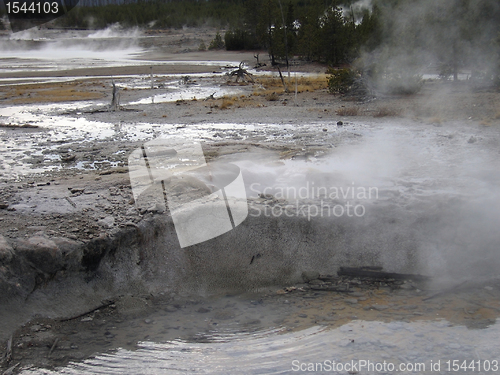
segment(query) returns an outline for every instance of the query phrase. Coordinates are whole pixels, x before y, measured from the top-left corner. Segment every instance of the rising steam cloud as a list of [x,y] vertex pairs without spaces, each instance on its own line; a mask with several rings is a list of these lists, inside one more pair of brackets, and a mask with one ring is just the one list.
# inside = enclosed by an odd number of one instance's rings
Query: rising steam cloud
[[415,78],[425,73],[433,73],[440,74],[444,77],[451,77],[461,72],[465,73],[465,78],[472,77],[491,80],[498,76],[499,71],[500,43],[500,2],[485,0],[471,1],[445,0],[437,1],[427,0],[405,1],[380,1],[373,1],[373,11],[379,18],[379,32],[373,37],[379,39],[378,47],[372,50],[366,50],[358,64],[371,73],[375,87],[383,90],[388,83],[387,77],[400,80],[402,86],[408,89],[416,83]]

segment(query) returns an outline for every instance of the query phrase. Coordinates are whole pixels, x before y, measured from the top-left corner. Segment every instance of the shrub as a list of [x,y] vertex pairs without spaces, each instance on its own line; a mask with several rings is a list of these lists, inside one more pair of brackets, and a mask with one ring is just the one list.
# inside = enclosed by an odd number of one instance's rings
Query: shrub
[[343,107],[336,110],[336,114],[340,116],[357,116],[358,114],[358,108],[356,107]]
[[328,80],[328,89],[330,93],[335,94],[344,94],[348,93],[355,82],[358,74],[351,69],[346,68],[342,69],[338,69],[328,68],[327,74],[329,75]]
[[215,37],[214,38],[211,42],[208,48],[210,50],[216,50],[223,49],[224,47],[224,42],[219,32],[217,32]]
[[279,100],[279,96],[276,92],[272,92],[272,93],[266,95],[265,97],[267,101],[277,101]]
[[234,105],[234,100],[230,98],[226,97],[224,97],[220,106],[218,107],[223,110],[226,109],[227,109],[233,105]]
[[401,115],[401,110],[399,109],[389,107],[385,106],[381,106],[383,107],[378,107],[376,111],[374,112],[373,117],[392,117]]

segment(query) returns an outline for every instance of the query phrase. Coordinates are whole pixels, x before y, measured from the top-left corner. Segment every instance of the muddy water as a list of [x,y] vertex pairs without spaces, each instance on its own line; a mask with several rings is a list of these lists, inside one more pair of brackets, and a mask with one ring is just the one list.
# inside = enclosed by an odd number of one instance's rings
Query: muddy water
[[[163,343],[148,340],[140,342],[136,351],[121,348],[112,353],[98,354],[92,359],[53,371],[41,370],[24,370],[21,374],[121,374],[125,373],[144,374],[233,374],[237,373],[256,374],[323,373],[346,374],[408,374],[412,373],[427,374],[467,374],[467,370],[450,371],[453,367],[474,364],[490,370],[475,373],[497,373],[500,348],[497,338],[500,333],[499,325],[480,331],[470,331],[463,327],[450,327],[447,321],[406,323],[392,323],[356,321],[332,330],[317,326],[302,331],[280,334],[274,330],[249,333],[220,334],[216,333],[204,337],[205,343],[196,343],[180,340]],[[385,365],[390,370],[393,365],[394,371],[376,371]],[[417,369],[417,371],[398,371],[401,369]]]
[[[499,283],[461,285],[439,295],[430,285],[409,282],[399,283],[368,283],[357,280],[338,279],[338,285],[351,284],[349,293],[319,292],[310,289],[319,283],[303,284],[278,290],[274,289],[255,293],[201,297],[166,294],[162,296],[123,296],[90,313],[60,320],[35,319],[14,334],[14,357],[21,374],[171,374],[190,373],[228,374],[241,373],[250,374],[311,373],[311,364],[325,373],[393,374],[443,374],[470,373],[463,369],[453,370],[454,361],[482,366],[481,374],[495,373],[500,359],[499,326],[496,322],[500,305],[490,300],[499,296]],[[395,370],[387,371],[360,366],[382,366],[384,362]],[[335,361],[339,366],[359,366],[353,368],[331,367]]]

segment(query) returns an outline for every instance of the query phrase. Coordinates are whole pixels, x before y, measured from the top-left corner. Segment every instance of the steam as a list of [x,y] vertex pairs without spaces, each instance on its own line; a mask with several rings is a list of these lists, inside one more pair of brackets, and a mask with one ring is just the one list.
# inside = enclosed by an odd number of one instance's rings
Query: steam
[[425,73],[441,73],[445,76],[451,77],[456,70],[490,78],[498,72],[498,57],[500,52],[499,31],[500,3],[482,0],[461,2],[453,0],[434,1],[430,0],[392,2],[384,1],[374,1],[374,11],[380,16],[381,35],[377,36],[381,43],[375,50],[366,50],[358,64],[370,72],[373,78],[375,86],[384,90],[388,82],[387,75],[392,79],[396,79],[408,90],[415,87],[420,76]]
[[124,29],[117,23],[116,23],[102,30],[97,31],[88,35],[88,38],[96,39],[113,38],[139,38],[142,34],[141,30],[137,27],[128,29]]
[[[138,28],[123,30],[116,24],[108,28],[90,33],[86,31],[65,31],[38,29],[34,28],[15,33],[0,39],[0,58],[18,58],[22,59],[51,61],[72,60],[99,60],[107,64],[120,60],[129,59],[130,55],[139,53],[143,50],[139,46],[139,39],[142,33]],[[40,69],[42,66],[34,66],[33,69]]]
[[354,16],[357,23],[361,21],[363,13],[367,10],[368,10],[372,9],[373,5],[373,1],[371,0],[359,0],[354,2],[348,6],[344,5],[339,6],[342,10],[344,16],[349,18],[352,16]]
[[46,39],[40,37],[40,34],[36,29],[32,28],[33,29],[29,29],[13,33],[11,33],[8,37],[8,39],[13,40],[23,40],[27,41],[31,40],[35,40]]
[[[315,162],[295,160],[269,162],[268,156],[248,155],[235,163],[242,169],[248,196],[253,199],[274,197],[279,200],[272,205],[284,205],[288,202],[319,206],[322,198],[326,204],[329,200],[314,193],[326,186],[328,192],[364,188],[375,188],[377,192],[363,198],[349,194],[332,200],[343,206],[348,201],[365,206],[366,214],[362,217],[315,217],[311,220],[329,220],[332,226],[346,225],[346,236],[356,236],[348,242],[370,244],[363,249],[363,256],[373,260],[374,265],[380,265],[398,272],[423,273],[445,281],[496,277],[500,273],[500,236],[497,229],[500,218],[499,163],[493,151],[486,146],[467,142],[475,131],[458,125],[454,128],[438,128],[432,127],[420,129],[410,125],[385,124],[384,128],[368,134],[360,144],[340,146],[329,156]],[[304,189],[308,189],[309,196],[303,195]]]

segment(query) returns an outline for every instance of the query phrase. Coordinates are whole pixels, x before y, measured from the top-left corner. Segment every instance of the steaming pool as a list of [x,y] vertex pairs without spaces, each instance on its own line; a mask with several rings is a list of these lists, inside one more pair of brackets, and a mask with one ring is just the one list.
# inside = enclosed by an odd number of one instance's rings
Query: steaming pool
[[[33,124],[38,128],[0,128],[0,182],[11,194],[9,203],[18,215],[78,223],[78,215],[105,222],[110,212],[124,221],[109,228],[117,231],[105,244],[114,250],[96,256],[97,272],[65,274],[30,293],[22,304],[1,307],[0,340],[4,344],[13,333],[13,361],[0,368],[23,374],[281,374],[304,373],[363,374],[498,374],[500,351],[498,315],[500,290],[499,280],[500,164],[497,130],[465,122],[434,124],[409,119],[348,120],[341,126],[331,119],[280,121],[242,117],[223,121],[194,119],[183,122],[138,121],[127,117],[129,112],[117,115],[90,113],[108,106],[104,99],[74,103],[1,105],[0,124]],[[145,141],[180,136],[218,150],[218,161],[234,163],[242,171],[250,216],[232,231],[186,250],[178,247],[171,218],[152,212],[144,213],[142,222],[130,221],[139,215],[129,203],[131,192],[126,178],[100,176],[85,181],[85,193],[67,195],[85,173],[125,168],[129,155]],[[97,67],[149,65],[148,51],[135,41],[136,34],[124,35],[114,51],[105,49],[117,41],[113,30],[89,35],[76,32],[63,38],[49,34],[25,34],[2,39],[0,66],[2,73],[60,71],[87,65]],[[158,110],[160,103],[248,93],[245,88],[220,86],[221,73],[191,73],[189,85],[181,82],[183,74],[155,74],[153,91],[147,75],[116,75],[114,79],[122,90],[145,90],[122,106]],[[335,276],[338,266],[383,266],[384,271],[431,276],[431,282],[348,279]],[[304,215],[304,209],[349,204],[363,206],[363,215]],[[2,215],[1,231],[16,236],[8,217]],[[330,278],[305,281],[303,271],[315,271]],[[235,60],[200,63],[200,65],[235,66]],[[2,80],[14,85],[40,78],[8,78]],[[46,82],[83,77],[43,77]],[[34,221],[30,232],[48,230]],[[78,259],[78,248],[67,258]],[[94,245],[99,238],[86,237]],[[163,64],[184,64],[182,60]]]

